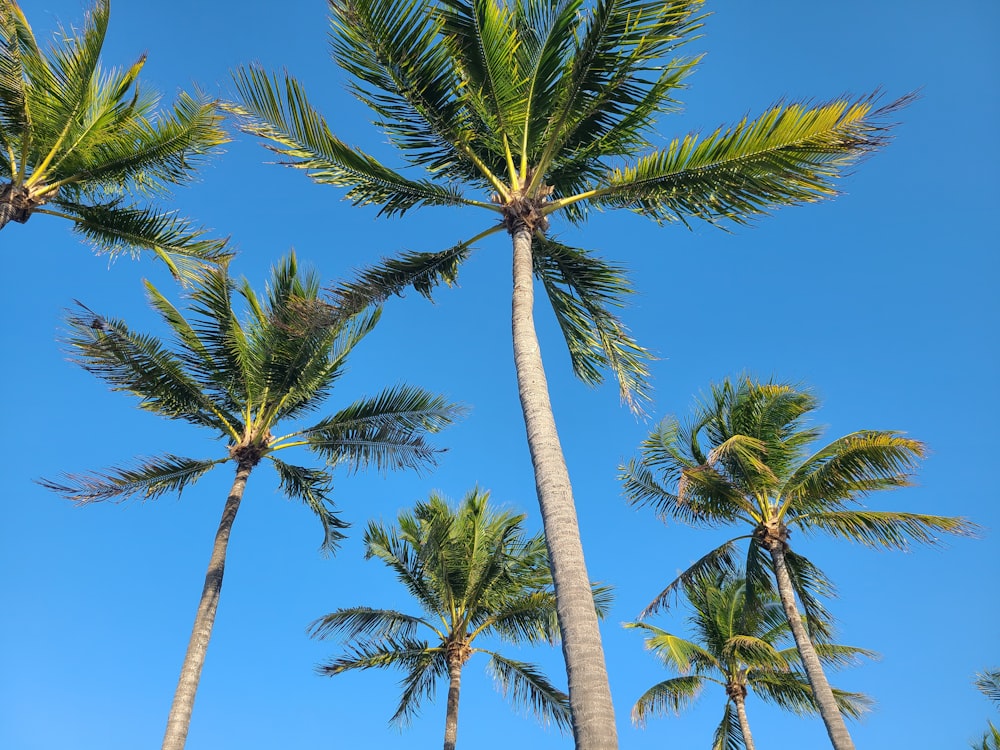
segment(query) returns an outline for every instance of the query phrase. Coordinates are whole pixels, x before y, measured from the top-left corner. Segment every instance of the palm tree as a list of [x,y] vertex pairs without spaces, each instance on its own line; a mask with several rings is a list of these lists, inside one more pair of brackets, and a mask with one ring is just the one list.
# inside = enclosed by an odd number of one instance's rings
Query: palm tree
[[[782,647],[790,632],[780,601],[772,596],[757,600],[748,608],[745,579],[724,574],[715,576],[703,575],[684,582],[683,589],[692,610],[689,620],[697,640],[689,640],[644,622],[627,623],[624,627],[642,629],[649,633],[644,644],[668,666],[681,674],[654,685],[639,698],[632,711],[633,722],[643,726],[650,716],[672,711],[676,713],[692,704],[709,682],[724,688],[727,699],[722,719],[714,735],[713,750],[755,750],[746,711],[746,699],[749,689],[764,700],[799,714],[816,713],[816,705],[807,679],[796,667],[799,662],[797,649]],[[816,645],[821,660],[829,664],[844,665],[861,656],[875,656],[872,652],[853,647],[825,643]],[[834,690],[840,712],[856,718],[869,708],[870,700],[863,694]]]
[[154,207],[135,204],[130,197],[162,193],[170,185],[189,182],[200,159],[226,140],[216,102],[182,93],[170,111],[157,113],[158,97],[137,85],[145,55],[125,70],[102,70],[99,60],[109,21],[109,0],[96,0],[81,31],[61,29],[57,44],[46,53],[38,45],[25,16],[15,0],[0,0],[0,231],[12,221],[23,223],[37,213],[70,219],[78,232],[100,251],[114,253],[148,249],[166,262],[175,276],[190,276],[198,260],[219,261],[224,255],[225,240],[210,240],[188,221]]
[[[323,550],[333,551],[345,526],[330,501],[332,470],[342,464],[350,470],[419,468],[433,464],[437,451],[425,441],[425,433],[438,431],[452,421],[459,411],[442,398],[402,385],[350,405],[307,426],[291,426],[282,434],[278,426],[314,411],[329,394],[352,349],[376,324],[378,312],[349,319],[337,328],[306,328],[295,324],[297,300],[315,298],[320,288],[315,274],[299,275],[294,254],[274,268],[265,296],[258,296],[244,280],[238,287],[223,268],[205,268],[192,294],[190,321],[147,281],[149,301],[174,334],[172,346],[130,329],[123,321],[101,316],[84,307],[68,317],[70,349],[77,363],[112,386],[140,398],[140,407],[163,417],[185,421],[212,431],[227,444],[219,457],[197,459],[165,454],[96,473],[64,476],[60,482],[42,480],[45,486],[81,504],[111,499],[154,498],[170,492],[181,492],[213,467],[226,463],[235,464],[235,477],[219,524],[193,628],[167,724],[163,750],[180,750],[185,743],[195,696],[219,600],[230,533],[252,470],[266,457],[275,469],[284,495],[303,501],[318,517],[324,529]],[[308,448],[326,463],[321,469],[279,461],[275,453],[297,447]],[[245,321],[240,320],[232,303],[235,290],[247,306]]]
[[[976,676],[974,685],[996,705],[1000,708],[1000,670],[986,670]],[[981,739],[971,745],[976,750],[1000,750],[1000,732],[993,723],[989,722],[989,727]]]
[[[541,719],[552,719],[560,728],[570,725],[569,700],[535,667],[474,644],[491,636],[511,644],[557,642],[556,603],[543,535],[527,536],[523,527],[524,515],[490,509],[489,494],[476,488],[466,494],[457,510],[436,494],[398,517],[398,527],[390,528],[372,521],[365,534],[366,556],[377,558],[390,568],[420,605],[423,615],[411,615],[393,610],[356,607],[336,610],[311,624],[311,634],[319,639],[341,634],[349,644],[347,652],[319,668],[321,674],[336,675],[352,669],[397,668],[404,670],[403,693],[391,721],[404,723],[414,715],[423,697],[432,697],[438,679],[447,677],[449,685],[444,738],[444,750],[455,750],[462,668],[477,652],[488,656],[487,668],[504,694],[518,704],[524,704]],[[594,589],[601,614],[607,602],[607,589]]]
[[[730,540],[705,556],[656,598],[646,612],[661,608],[690,576],[704,570],[734,568],[737,539],[749,539],[745,569],[750,599],[771,588],[772,575],[817,703],[835,749],[854,748],[809,634],[825,638],[829,619],[816,595],[832,592],[829,582],[809,560],[792,552],[789,543],[791,529],[827,534],[876,548],[906,549],[910,542],[937,544],[939,533],[969,535],[977,527],[963,518],[867,510],[860,502],[869,493],[906,486],[925,450],[924,444],[893,431],[859,430],[812,451],[811,446],[823,431],[805,423],[819,401],[807,391],[785,384],[741,379],[712,386],[710,396],[696,408],[693,420],[683,425],[671,417],[664,420],[642,444],[640,456],[621,468],[625,494],[631,503],[652,506],[660,516],[707,528],[735,525],[749,526],[749,534]],[[797,593],[808,617],[805,626],[795,603]]]
[[494,217],[482,232],[448,249],[389,257],[333,291],[335,314],[382,300],[411,286],[428,297],[439,283],[451,283],[476,243],[504,231],[512,240],[512,329],[517,380],[546,538],[552,561],[577,748],[607,750],[617,747],[614,713],[569,477],[556,429],[533,318],[534,278],[541,280],[568,346],[575,373],[588,383],[598,383],[609,368],[619,382],[623,399],[638,410],[647,392],[647,352],[631,336],[616,314],[631,288],[622,268],[554,238],[549,224],[558,213],[571,224],[582,224],[592,209],[626,208],[659,222],[745,223],[775,207],[816,201],[834,194],[833,182],[845,168],[886,142],[887,119],[903,100],[878,109],[872,96],[820,105],[780,104],[705,137],[690,135],[655,150],[651,141],[657,116],[678,109],[676,96],[698,60],[672,57],[701,28],[701,0],[330,0],[335,61],[353,78],[352,91],[375,112],[376,123],[419,175],[412,177],[337,139],[295,79],[248,66],[235,74],[241,104],[232,105],[245,131],[267,139],[272,149],[316,181],[342,187],[352,202],[379,206],[381,214],[398,215],[422,206],[474,207]]

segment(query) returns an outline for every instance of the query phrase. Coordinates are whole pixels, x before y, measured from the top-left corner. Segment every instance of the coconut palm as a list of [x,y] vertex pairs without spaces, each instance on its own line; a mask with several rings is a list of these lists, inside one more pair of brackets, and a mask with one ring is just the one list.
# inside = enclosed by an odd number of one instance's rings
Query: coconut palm
[[100,251],[112,253],[147,249],[165,261],[175,275],[189,276],[198,260],[219,261],[226,241],[209,239],[188,221],[156,207],[133,202],[134,197],[161,194],[169,186],[190,181],[201,158],[226,140],[216,102],[182,93],[169,111],[157,112],[158,96],[137,85],[145,55],[124,70],[102,70],[99,60],[109,21],[109,0],[96,0],[81,31],[61,29],[56,42],[47,52],[40,48],[20,7],[14,0],[0,0],[0,231],[12,221],[22,223],[39,213],[70,219],[77,231]]
[[[347,652],[318,668],[322,674],[336,675],[352,669],[397,668],[405,672],[402,695],[391,721],[404,724],[415,714],[423,697],[432,697],[438,680],[447,678],[449,684],[444,737],[444,750],[453,750],[456,744],[462,669],[475,654],[489,656],[486,666],[500,689],[513,703],[524,705],[542,720],[553,720],[560,728],[570,726],[569,700],[534,665],[513,660],[480,644],[491,637],[510,644],[555,643],[558,639],[556,605],[543,535],[528,536],[523,527],[525,516],[490,508],[489,493],[476,488],[466,494],[457,510],[436,493],[409,512],[400,513],[396,528],[372,521],[365,534],[366,556],[377,558],[390,568],[422,607],[421,616],[364,606],[340,609],[314,622],[309,630],[318,639],[340,634],[348,644]],[[602,613],[607,600],[607,590],[598,588],[594,591]]]
[[560,215],[570,224],[582,224],[592,209],[629,209],[658,222],[744,223],[776,207],[816,201],[834,194],[834,181],[850,163],[886,143],[887,116],[903,102],[879,108],[871,96],[819,105],[781,104],[703,137],[692,134],[655,149],[652,142],[657,116],[678,109],[677,95],[698,60],[673,56],[701,27],[701,0],[331,0],[334,60],[353,78],[352,91],[375,112],[376,122],[416,174],[411,176],[338,139],[293,76],[276,76],[250,65],[235,74],[244,129],[269,141],[269,147],[316,181],[341,187],[352,202],[379,206],[381,214],[396,215],[424,206],[473,207],[493,217],[483,231],[449,248],[386,259],[333,290],[337,311],[353,309],[412,287],[428,297],[438,284],[454,282],[459,266],[486,237],[506,231],[513,243],[512,326],[516,374],[545,532],[553,564],[577,748],[608,750],[617,746],[613,708],[568,473],[555,425],[533,318],[534,279],[540,279],[567,343],[575,373],[588,383],[598,383],[608,369],[617,377],[623,398],[637,409],[645,398],[648,352],[632,338],[616,313],[631,290],[622,268],[554,237],[549,223]]
[[[1000,670],[986,670],[976,676],[975,684],[977,688],[993,702],[996,706],[1000,707]],[[1000,750],[1000,732],[993,723],[989,722],[988,729],[980,740],[970,745],[976,750]]]
[[[702,575],[686,581],[682,588],[691,608],[689,621],[696,640],[689,640],[645,622],[627,623],[624,627],[642,629],[648,633],[644,644],[668,666],[681,674],[653,686],[640,697],[632,711],[633,721],[643,726],[650,717],[671,711],[677,713],[693,703],[708,683],[719,684],[725,690],[726,700],[722,719],[714,735],[713,750],[755,750],[746,710],[746,698],[750,689],[762,699],[799,714],[817,713],[809,682],[798,669],[798,651],[784,646],[791,633],[780,602],[774,596],[756,597],[748,608],[745,579],[724,574],[712,576]],[[853,647],[824,643],[816,646],[822,662],[839,666],[850,663],[860,656],[875,656],[872,652]],[[869,708],[870,700],[863,694],[834,690],[840,712],[856,718]]]
[[[306,504],[318,517],[324,530],[322,549],[333,550],[345,527],[330,500],[332,469],[343,464],[348,470],[419,468],[434,464],[436,451],[424,437],[450,424],[458,411],[443,398],[412,387],[398,386],[352,404],[305,427],[296,421],[321,405],[342,372],[347,356],[378,321],[378,312],[348,319],[340,326],[308,329],[295,325],[297,300],[317,297],[320,285],[315,274],[299,274],[294,254],[274,268],[265,296],[256,294],[245,281],[238,285],[220,268],[205,268],[192,294],[189,320],[147,281],[149,301],[175,337],[170,345],[130,329],[123,321],[104,317],[83,307],[68,317],[68,345],[76,362],[117,389],[138,396],[142,408],[163,417],[185,421],[212,431],[226,444],[220,455],[195,459],[167,453],[96,473],[66,475],[59,481],[42,480],[43,485],[79,503],[135,498],[152,499],[171,492],[181,492],[212,468],[229,462],[235,466],[235,476],[216,535],[192,632],[167,724],[163,750],[179,750],[184,747],[196,692],[220,596],[229,538],[250,474],[265,457],[276,470],[282,493]],[[274,454],[297,447],[309,449],[325,462],[320,468],[282,461]],[[241,322],[233,303],[234,291],[244,300],[247,314]]]
[[[712,386],[710,396],[697,406],[693,419],[683,425],[673,417],[663,420],[641,446],[640,456],[623,467],[621,476],[629,503],[651,506],[660,516],[707,528],[735,525],[747,527],[749,534],[732,539],[706,555],[659,595],[646,611],[651,613],[666,604],[682,583],[700,570],[733,569],[739,539],[749,540],[745,569],[750,597],[772,588],[772,575],[805,670],[834,747],[840,750],[854,747],[809,635],[810,626],[818,637],[825,637],[829,617],[816,595],[832,592],[830,583],[810,561],[790,550],[790,531],[826,534],[876,548],[906,549],[910,542],[936,544],[940,533],[966,535],[976,527],[965,519],[903,512],[872,511],[862,506],[862,499],[873,492],[906,486],[925,450],[924,444],[895,431],[858,430],[815,450],[811,447],[823,431],[805,423],[819,403],[810,392],[787,384],[739,379]],[[804,625],[796,604],[796,593],[809,618]]]

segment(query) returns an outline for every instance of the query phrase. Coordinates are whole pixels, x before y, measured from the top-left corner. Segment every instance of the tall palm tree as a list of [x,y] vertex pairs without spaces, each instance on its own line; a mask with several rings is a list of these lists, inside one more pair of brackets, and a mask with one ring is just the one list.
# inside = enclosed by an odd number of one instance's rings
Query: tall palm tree
[[485,230],[449,248],[388,258],[333,291],[335,310],[354,309],[412,287],[428,297],[440,282],[451,283],[476,243],[502,231],[510,235],[513,267],[512,328],[516,374],[547,543],[551,554],[577,748],[607,750],[617,747],[614,714],[569,476],[556,429],[533,318],[533,279],[540,279],[567,343],[575,373],[589,384],[599,382],[608,368],[618,380],[623,398],[637,410],[647,393],[647,352],[631,336],[616,314],[631,288],[622,268],[554,238],[549,223],[559,214],[571,224],[582,224],[591,210],[627,208],[660,223],[701,221],[743,224],[775,207],[816,201],[834,194],[834,181],[848,165],[886,143],[887,119],[902,100],[878,109],[872,96],[820,105],[782,104],[703,137],[692,134],[655,149],[651,143],[657,116],[678,109],[676,97],[698,59],[672,56],[701,28],[701,0],[330,0],[335,61],[353,78],[352,92],[375,112],[376,122],[411,168],[424,173],[412,177],[337,139],[295,79],[247,66],[235,75],[244,130],[269,140],[271,148],[316,181],[342,187],[354,203],[375,205],[388,216],[427,206],[474,207],[493,216]]
[[[626,623],[625,627],[645,630],[649,634],[644,642],[666,665],[681,674],[653,686],[640,697],[632,711],[633,720],[642,726],[650,716],[672,711],[676,713],[693,703],[707,683],[716,683],[724,689],[726,696],[725,711],[714,736],[713,750],[755,750],[746,710],[748,689],[764,700],[799,714],[816,713],[816,705],[807,679],[797,668],[799,662],[797,649],[783,647],[791,632],[780,603],[774,596],[758,597],[747,606],[745,579],[726,574],[698,576],[684,583],[683,590],[692,611],[689,622],[695,634],[695,640],[688,640],[645,622]],[[875,656],[872,652],[853,647],[824,643],[816,646],[822,662],[837,665],[848,664],[860,656]],[[840,712],[856,718],[869,708],[870,700],[863,694],[834,690]]]
[[155,207],[135,204],[132,197],[163,193],[169,185],[190,181],[201,158],[227,140],[216,102],[182,93],[169,111],[157,112],[158,97],[137,84],[145,59],[144,54],[125,70],[102,70],[99,60],[109,22],[110,0],[96,0],[81,31],[61,29],[57,42],[47,52],[40,48],[16,0],[0,0],[0,231],[12,221],[23,223],[37,213],[66,218],[97,250],[113,253],[147,249],[165,261],[176,276],[189,276],[198,260],[220,261],[226,240],[210,240],[188,221]]
[[[141,407],[163,417],[185,421],[212,431],[226,444],[220,456],[198,459],[166,454],[95,473],[66,475],[59,481],[42,480],[43,485],[79,503],[138,497],[148,499],[185,489],[213,467],[227,463],[235,464],[235,476],[216,535],[194,625],[168,720],[163,750],[180,750],[185,744],[196,692],[220,596],[229,538],[250,474],[265,457],[276,470],[281,490],[289,497],[301,500],[317,515],[324,529],[323,550],[333,550],[346,525],[333,509],[330,497],[333,468],[343,464],[350,470],[372,467],[382,470],[425,467],[434,463],[436,451],[424,438],[453,421],[458,411],[441,397],[403,385],[354,403],[305,427],[296,420],[319,407],[336,382],[351,350],[376,324],[378,312],[348,319],[340,326],[308,329],[296,324],[297,302],[317,296],[320,284],[314,274],[299,275],[294,254],[274,268],[265,296],[257,295],[245,280],[238,286],[222,268],[205,268],[192,294],[190,321],[147,281],[150,303],[174,334],[171,345],[132,330],[121,320],[106,318],[83,307],[68,318],[68,344],[76,362],[117,389],[139,397]],[[274,454],[295,447],[307,448],[326,463],[320,468],[285,463]],[[244,301],[247,313],[241,322],[233,303],[234,290]]]
[[[424,614],[416,615],[364,606],[340,609],[314,622],[310,628],[314,637],[343,636],[349,645],[345,654],[318,668],[322,674],[336,675],[352,669],[397,668],[404,670],[403,693],[391,721],[403,723],[413,716],[422,698],[432,696],[438,679],[447,678],[449,684],[444,737],[444,750],[455,750],[462,668],[477,652],[488,656],[487,668],[505,694],[516,703],[524,704],[541,718],[554,720],[559,727],[570,726],[568,696],[556,689],[535,666],[508,658],[476,643],[494,636],[507,644],[557,642],[556,606],[547,552],[542,534],[528,537],[523,527],[524,515],[492,510],[488,492],[472,489],[455,510],[437,493],[417,505],[412,513],[400,513],[397,527],[390,528],[372,521],[365,534],[366,556],[377,558],[387,565],[420,605]],[[602,613],[607,601],[607,589],[594,589]]]
[[[661,608],[690,576],[704,570],[734,568],[738,539],[749,540],[745,569],[750,597],[772,588],[772,576],[816,700],[835,749],[854,748],[808,630],[825,637],[828,617],[816,595],[830,592],[830,583],[809,560],[791,551],[789,540],[792,529],[826,534],[872,547],[906,549],[910,542],[936,544],[940,533],[964,535],[974,533],[975,525],[962,518],[867,510],[860,501],[873,492],[906,486],[925,450],[924,444],[893,431],[861,430],[844,436],[816,450],[811,447],[823,431],[805,423],[819,403],[810,392],[787,384],[739,379],[712,386],[710,396],[697,406],[693,419],[683,425],[672,417],[665,419],[642,444],[640,454],[621,469],[625,493],[631,503],[652,506],[660,516],[707,528],[735,525],[747,527],[749,534],[732,539],[708,554],[662,592],[646,611]],[[796,604],[797,593],[809,618],[804,625]]]

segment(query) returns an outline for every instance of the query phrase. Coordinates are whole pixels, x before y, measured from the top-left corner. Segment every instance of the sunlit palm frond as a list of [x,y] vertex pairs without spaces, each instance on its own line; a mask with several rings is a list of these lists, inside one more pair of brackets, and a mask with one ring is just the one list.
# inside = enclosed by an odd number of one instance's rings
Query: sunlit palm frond
[[118,500],[123,501],[138,497],[144,500],[156,499],[164,494],[175,492],[179,494],[213,467],[228,460],[228,456],[220,459],[193,459],[167,454],[161,456],[135,460],[134,464],[87,474],[63,474],[61,481],[38,479],[40,485],[78,504],[85,504],[107,500]]
[[607,263],[582,250],[568,246],[543,235],[536,235],[532,254],[536,275],[542,280],[569,350],[574,372],[584,382],[595,385],[603,381],[604,369],[609,369],[618,381],[622,400],[641,413],[641,405],[649,399],[648,360],[652,358],[648,350],[638,345],[612,309],[626,306],[624,300],[633,290],[622,269]]
[[713,679],[700,675],[692,675],[672,678],[658,683],[646,691],[638,700],[632,710],[632,721],[641,727],[651,718],[671,713],[678,714],[692,704],[698,697],[705,683]]
[[911,542],[933,545],[943,543],[939,535],[975,536],[980,529],[977,525],[963,518],[939,516],[900,512],[852,510],[811,513],[789,520],[789,525],[801,528],[804,532],[819,531],[869,547],[908,550]]
[[745,120],[727,129],[720,129],[703,139],[694,134],[672,142],[669,147],[640,158],[634,166],[613,170],[590,201],[597,206],[631,209],[658,221],[685,221],[690,218],[744,223],[777,207],[815,201],[835,194],[834,180],[858,159],[885,145],[890,124],[887,120],[911,99],[907,96],[875,110],[876,96],[851,101],[841,100],[815,107],[800,104],[776,105],[752,122]]
[[569,729],[571,722],[570,710],[568,696],[563,692],[555,688],[549,680],[534,665],[509,659],[493,651],[483,651],[491,657],[487,665],[487,669],[493,677],[500,692],[516,706],[524,709],[543,723],[552,721],[562,730]]
[[282,81],[253,65],[237,69],[234,78],[242,103],[228,106],[240,119],[240,127],[246,132],[269,140],[276,144],[268,147],[288,159],[284,164],[305,170],[314,181],[346,188],[348,198],[356,204],[376,204],[381,206],[380,213],[388,215],[401,214],[415,207],[432,205],[445,206],[463,205],[468,202],[456,189],[426,180],[411,180],[380,163],[375,158],[348,146],[332,134],[324,118],[313,108],[298,82],[286,74]]
[[188,283],[194,283],[206,263],[213,264],[225,263],[232,255],[227,239],[207,239],[207,230],[196,227],[187,219],[170,212],[165,212],[153,207],[139,207],[114,203],[88,205],[57,199],[51,203],[64,213],[44,208],[37,209],[37,213],[47,213],[64,216],[75,222],[75,229],[87,239],[96,251],[113,255],[134,254],[137,249],[150,251],[167,265],[174,277]]
[[722,669],[715,656],[699,645],[689,640],[681,638],[658,627],[642,622],[624,623],[624,628],[635,629],[641,629],[649,633],[645,640],[645,647],[652,652],[666,665],[682,673],[686,673],[694,669],[696,673],[701,673],[703,667],[712,667]]

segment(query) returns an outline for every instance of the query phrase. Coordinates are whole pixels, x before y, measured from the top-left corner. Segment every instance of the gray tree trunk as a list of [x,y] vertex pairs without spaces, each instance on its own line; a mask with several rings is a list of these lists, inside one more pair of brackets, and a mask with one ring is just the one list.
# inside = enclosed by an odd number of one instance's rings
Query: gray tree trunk
[[228,543],[233,524],[253,465],[241,463],[238,468],[216,535],[201,597],[184,661],[168,718],[162,750],[183,750],[188,732],[196,693],[214,623],[223,581]]
[[824,722],[833,747],[837,750],[854,750],[854,745],[814,647],[804,626],[796,605],[794,591],[786,562],[784,545],[780,540],[767,544],[772,557],[780,598],[819,711]]
[[457,740],[458,714],[462,665],[458,660],[449,658],[449,677],[450,681],[447,701],[445,733],[444,738],[444,750],[455,750]]
[[745,700],[742,695],[733,699],[735,704],[742,734],[745,746],[745,750],[755,750],[755,746],[753,742],[745,706]]
[[577,750],[615,750],[618,746],[614,713],[598,622],[585,561],[569,476],[557,433],[533,319],[533,277],[530,230],[523,226],[513,231],[513,275],[512,320],[514,355],[519,392],[535,476],[537,492],[552,569],[563,652],[567,670],[573,733]]

